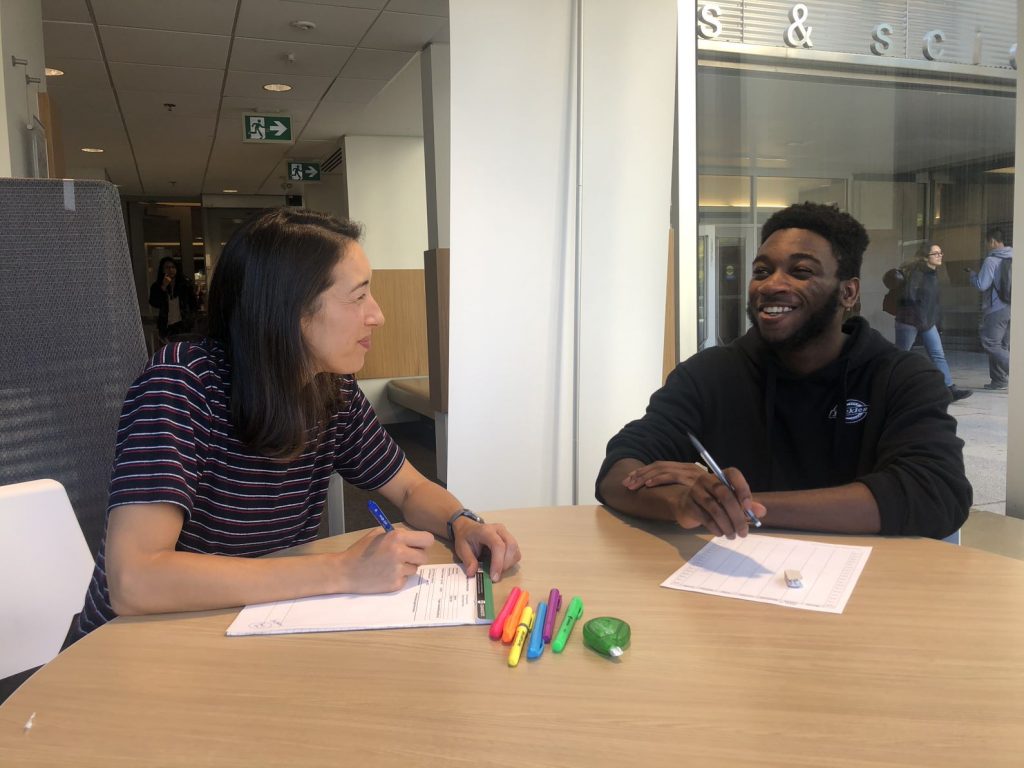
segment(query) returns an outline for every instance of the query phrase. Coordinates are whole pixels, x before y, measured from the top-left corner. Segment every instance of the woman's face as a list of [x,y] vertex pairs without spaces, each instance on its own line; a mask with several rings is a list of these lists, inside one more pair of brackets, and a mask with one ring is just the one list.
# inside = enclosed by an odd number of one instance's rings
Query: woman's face
[[936,269],[937,267],[941,266],[943,258],[943,253],[940,246],[936,245],[931,245],[927,257],[927,263],[932,269]]
[[163,275],[169,277],[173,278],[176,276],[177,270],[176,264],[172,261],[164,262],[163,271]]
[[384,317],[370,290],[371,268],[362,247],[353,241],[348,245],[345,253],[336,263],[332,272],[333,283],[318,296],[316,311],[302,319],[303,337],[317,372],[341,374],[355,373],[363,367],[366,355],[371,347],[371,336],[374,329],[384,324]]

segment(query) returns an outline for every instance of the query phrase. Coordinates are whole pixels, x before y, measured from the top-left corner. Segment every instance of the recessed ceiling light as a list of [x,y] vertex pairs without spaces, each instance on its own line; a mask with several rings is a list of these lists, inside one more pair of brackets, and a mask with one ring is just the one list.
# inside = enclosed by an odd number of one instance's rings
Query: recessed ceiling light
[[264,90],[272,92],[286,92],[292,90],[292,86],[286,84],[280,83],[269,83],[262,86]]
[[105,150],[101,148],[89,147],[81,147],[81,151],[88,153],[103,153]]
[[222,192],[227,193],[236,193],[239,191],[236,189],[223,189]]
[[299,20],[295,20],[289,23],[291,27],[304,31],[311,31],[316,29],[316,25],[313,21]]
[[62,70],[54,68],[48,67],[44,68],[44,72],[47,77],[57,77],[62,76],[66,73]]

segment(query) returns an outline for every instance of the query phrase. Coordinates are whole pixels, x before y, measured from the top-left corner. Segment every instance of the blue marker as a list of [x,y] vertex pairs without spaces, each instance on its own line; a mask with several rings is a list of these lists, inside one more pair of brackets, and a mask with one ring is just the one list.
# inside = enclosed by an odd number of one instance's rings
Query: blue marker
[[395,529],[392,524],[381,509],[373,500],[367,502],[369,510],[386,532],[391,532]]
[[544,649],[543,629],[547,606],[546,602],[541,602],[538,607],[537,613],[527,651],[527,658],[531,660],[539,658],[542,654]]

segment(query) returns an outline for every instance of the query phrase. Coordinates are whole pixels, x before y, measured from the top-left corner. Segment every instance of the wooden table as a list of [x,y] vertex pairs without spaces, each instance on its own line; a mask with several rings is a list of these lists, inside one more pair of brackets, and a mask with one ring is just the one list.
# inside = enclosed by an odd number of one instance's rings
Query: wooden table
[[[659,588],[658,584],[701,548],[708,537],[619,517],[597,506],[489,512],[487,519],[505,522],[518,536],[525,554],[520,569],[495,587],[499,604],[515,584],[531,591],[536,604],[554,586],[585,599],[585,618],[613,614],[632,624],[633,645],[617,663],[584,648],[579,626],[564,653],[508,668],[507,647],[490,641],[482,627],[228,638],[223,634],[237,610],[120,619],[95,632],[42,669],[0,708],[0,766],[518,766],[1021,766],[1024,762],[1024,562],[931,540],[843,537],[836,540],[875,547],[844,615],[803,611]],[[315,551],[346,547],[359,532],[310,544]],[[435,546],[435,561],[451,561],[446,548]],[[34,728],[22,728],[35,711]]]

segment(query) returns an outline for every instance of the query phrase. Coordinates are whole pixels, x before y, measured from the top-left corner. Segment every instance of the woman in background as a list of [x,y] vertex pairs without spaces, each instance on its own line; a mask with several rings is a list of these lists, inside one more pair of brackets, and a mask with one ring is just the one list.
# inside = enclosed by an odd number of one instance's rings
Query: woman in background
[[940,245],[933,242],[911,267],[904,271],[902,295],[895,315],[895,345],[901,349],[910,350],[916,338],[920,337],[927,353],[942,375],[954,402],[972,396],[972,390],[962,389],[953,384],[949,367],[946,359],[937,325],[940,315],[940,294],[937,271],[943,260],[943,253]]
[[161,344],[165,344],[170,336],[190,332],[193,315],[196,309],[196,301],[191,285],[181,272],[176,261],[169,256],[161,259],[157,271],[158,277],[150,287],[149,304],[159,310],[157,324]]
[[[521,559],[517,543],[503,525],[485,523],[445,489],[421,476],[381,425],[352,375],[363,367],[373,332],[385,320],[370,291],[371,268],[359,241],[359,226],[306,210],[283,209],[264,212],[240,227],[225,247],[214,272],[209,295],[209,337],[169,344],[156,354],[127,393],[118,430],[105,536],[78,625],[78,637],[120,614],[141,614],[222,608],[323,594],[388,592],[399,589],[426,559],[434,535],[447,536],[470,577],[476,573],[487,549],[494,581]],[[316,539],[332,472],[361,488],[380,491],[416,529],[372,530],[343,552],[275,558],[258,557]]]

